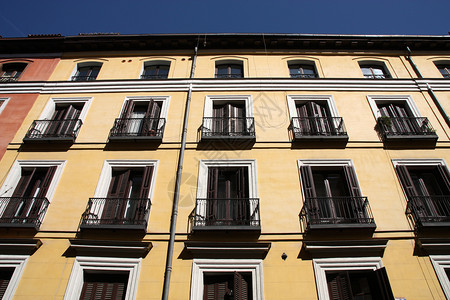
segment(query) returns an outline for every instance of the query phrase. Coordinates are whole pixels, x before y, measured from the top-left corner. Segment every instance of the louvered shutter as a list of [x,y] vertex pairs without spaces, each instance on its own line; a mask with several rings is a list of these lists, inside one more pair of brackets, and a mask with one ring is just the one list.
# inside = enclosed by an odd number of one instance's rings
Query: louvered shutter
[[384,267],[374,271],[374,272],[376,276],[379,288],[379,294],[380,300],[394,300],[394,298],[393,294],[385,268]]
[[442,189],[444,194],[446,195],[450,195],[450,176],[448,170],[445,166],[441,165],[437,165],[437,168],[440,175],[442,179],[442,184],[444,185],[440,188]]
[[106,201],[105,202],[101,219],[105,222],[111,222],[114,218],[120,217],[120,213],[122,209],[122,205],[127,197],[128,196],[127,192],[129,191],[129,179],[131,172],[130,168],[129,170],[122,171],[112,176],[112,177]]
[[250,218],[250,207],[248,191],[249,187],[248,172],[248,167],[242,167],[237,170],[237,195],[239,199],[245,199],[243,200],[231,200],[230,199],[231,203],[235,203],[232,208],[233,214],[232,218],[239,220],[240,225],[249,225],[248,222]]
[[218,196],[218,175],[219,169],[215,167],[210,167],[212,168],[208,168],[208,182],[207,201],[206,205],[207,207],[207,211],[206,216],[207,222],[209,222],[208,220],[215,220],[217,217],[217,200],[216,200]]
[[211,129],[214,134],[215,132],[215,135],[220,135],[227,131],[227,128],[225,127],[226,121],[225,109],[225,105],[215,105],[213,108],[213,112],[212,127]]
[[149,119],[145,130],[147,135],[153,136],[157,135],[158,130],[158,126],[160,121],[161,103],[160,102],[156,102],[152,99],[149,104],[149,108],[146,117],[147,118]]
[[137,207],[136,219],[141,220],[143,220],[145,216],[145,212],[147,207],[147,200],[149,196],[150,186],[151,188],[151,182],[153,170],[153,166],[148,166],[144,168],[143,179],[139,198],[141,199],[138,204]]
[[16,214],[19,207],[23,202],[27,190],[33,176],[36,171],[36,167],[31,170],[21,170],[22,174],[20,179],[7,206],[2,216],[3,219],[13,218]]
[[3,299],[3,297],[5,293],[11,278],[14,271],[14,269],[6,269],[2,268],[0,271],[0,299]]
[[418,194],[413,182],[411,178],[408,170],[406,166],[402,165],[397,165],[396,168],[397,173],[404,190],[409,200],[412,197],[418,196]]
[[203,298],[205,300],[215,300],[228,299],[224,296],[230,294],[230,290],[228,285],[228,281],[226,277],[224,276],[207,276],[209,277],[205,278]]
[[297,113],[298,119],[294,119],[296,123],[294,123],[294,127],[298,128],[299,132],[303,134],[312,132],[311,131],[311,129],[309,117],[307,107],[307,103],[297,103],[296,106]]
[[38,218],[39,213],[44,202],[44,200],[43,200],[46,196],[50,185],[57,168],[56,166],[53,166],[48,168],[46,173],[44,177],[40,183],[39,191],[37,195],[36,196],[37,200],[36,198],[32,203],[30,200],[29,204],[31,207],[27,206],[24,212],[29,214],[25,217],[27,217],[31,219]]
[[58,135],[70,136],[73,135],[76,126],[78,121],[78,119],[81,113],[82,106],[80,107],[75,107],[74,105],[70,105],[64,109],[64,115],[61,121],[61,125],[56,133]]
[[91,276],[87,276],[83,284],[82,291],[80,296],[80,300],[121,300],[125,299],[126,292],[127,278],[122,275],[118,275],[110,274],[107,275],[103,274],[96,274],[98,275],[91,274]]
[[239,104],[227,104],[228,115],[229,121],[229,130],[227,130],[231,133],[235,133],[239,135],[240,135],[244,134],[246,130],[245,121],[245,110],[243,105]]
[[302,185],[304,193],[306,198],[317,198],[316,194],[313,177],[312,173],[311,166],[305,165],[300,167]]
[[351,300],[352,298],[351,286],[349,278],[347,272],[343,272],[327,274],[326,273],[329,296],[330,300]]
[[243,275],[237,272],[234,272],[234,299],[232,300],[248,300],[249,298],[249,288],[248,284]]
[[357,181],[355,172],[352,166],[344,166],[343,168],[347,183],[349,192],[352,197],[360,197],[361,195],[360,189]]

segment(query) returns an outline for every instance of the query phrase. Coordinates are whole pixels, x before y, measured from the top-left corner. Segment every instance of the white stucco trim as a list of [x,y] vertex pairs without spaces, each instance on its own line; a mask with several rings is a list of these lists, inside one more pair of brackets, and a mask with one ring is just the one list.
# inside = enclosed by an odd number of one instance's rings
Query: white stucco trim
[[448,255],[430,255],[430,259],[435,270],[437,276],[445,295],[447,299],[450,299],[450,281],[447,275],[445,270],[450,268],[450,256]]
[[231,273],[236,271],[239,272],[248,272],[252,274],[252,282],[253,300],[264,300],[263,279],[263,271],[262,260],[258,259],[194,259],[192,267],[191,286],[191,293],[190,300],[203,300],[203,292],[204,282],[203,284],[204,273]]
[[436,159],[432,158],[434,159],[392,159],[393,166],[396,167],[397,165],[414,166],[428,166],[439,165],[446,166],[445,160],[443,159]]
[[55,111],[55,108],[57,104],[83,104],[83,108],[80,114],[79,118],[83,123],[85,119],[88,111],[93,99],[93,97],[69,97],[67,98],[51,98],[48,102],[44,109],[39,118],[39,120],[47,120],[51,119]]
[[391,103],[396,102],[406,102],[407,106],[414,117],[419,117],[421,116],[418,109],[411,96],[399,95],[367,95],[367,98],[372,111],[375,118],[376,119],[381,116],[380,112],[377,106],[377,102],[387,102]]
[[84,271],[89,270],[114,273],[115,272],[128,272],[128,282],[125,299],[128,300],[132,300],[136,298],[141,262],[141,258],[115,258],[93,257],[76,257],[73,266],[64,297],[64,300],[78,300],[81,293],[84,280],[83,279]]
[[46,195],[46,197],[50,203],[52,199],[61,176],[66,163],[66,160],[18,160],[14,162],[14,163],[3,184],[0,189],[0,197],[11,197],[19,181],[21,176],[21,172],[22,168],[43,167],[51,167],[56,166],[57,168],[54,174]]
[[295,103],[298,102],[317,101],[321,101],[326,102],[331,114],[331,117],[339,117],[339,116],[336,105],[334,99],[332,95],[287,95],[287,99],[289,112],[290,117],[293,118],[298,117],[297,111]]
[[382,262],[380,257],[363,257],[361,258],[333,258],[313,259],[313,264],[316,282],[317,291],[319,300],[329,300],[329,295],[327,282],[326,277],[326,272],[329,271],[354,270],[374,270],[382,268],[383,266]]
[[0,255],[0,268],[15,268],[7,288],[3,296],[2,300],[11,300],[13,297],[23,273],[25,266],[29,256],[23,255]]
[[0,101],[2,101],[4,102],[0,104],[0,115],[8,103],[10,99],[11,98],[2,98],[4,97],[0,98]]

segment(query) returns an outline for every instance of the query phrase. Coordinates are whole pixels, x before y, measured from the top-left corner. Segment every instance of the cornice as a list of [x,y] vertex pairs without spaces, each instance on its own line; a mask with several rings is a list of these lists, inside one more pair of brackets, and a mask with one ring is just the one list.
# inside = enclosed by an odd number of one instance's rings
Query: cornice
[[442,79],[401,79],[379,80],[355,79],[315,79],[309,80],[287,79],[250,79],[236,80],[184,79],[176,80],[153,81],[133,80],[115,80],[84,82],[61,81],[57,82],[27,82],[5,83],[0,84],[0,94],[27,94],[31,93],[50,94],[100,93],[129,92],[181,92],[188,91],[190,84],[193,91],[315,91],[375,91],[398,92],[415,92],[426,91],[428,85],[435,91],[450,91],[450,80]]

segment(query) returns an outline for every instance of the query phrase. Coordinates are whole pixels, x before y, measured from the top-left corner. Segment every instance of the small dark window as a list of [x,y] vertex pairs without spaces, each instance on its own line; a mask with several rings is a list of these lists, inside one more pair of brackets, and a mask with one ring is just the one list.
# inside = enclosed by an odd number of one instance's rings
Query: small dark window
[[76,74],[72,78],[73,81],[92,81],[96,80],[97,77],[101,67],[101,65],[96,64],[94,65],[88,65],[78,66],[78,68]]
[[251,273],[233,272],[235,273],[207,274],[204,275],[204,289],[203,300],[244,300],[253,299],[252,294],[252,277]]
[[84,279],[80,300],[124,300],[126,295],[126,290],[128,282],[128,273],[107,274],[103,273],[83,273]]
[[314,78],[318,77],[315,69],[314,65],[306,64],[289,64],[290,77],[293,78]]
[[15,269],[11,268],[1,268],[0,271],[0,299],[3,299],[3,297],[5,293],[11,278],[13,274]]
[[168,77],[170,65],[167,65],[157,64],[155,65],[148,65],[144,67],[144,71],[142,75],[141,74],[141,79],[167,79]]
[[229,63],[231,64],[216,64],[216,72],[215,77],[218,78],[243,78],[243,69],[242,64],[235,64]]
[[386,70],[384,66],[380,65],[366,64],[360,64],[360,67],[365,78],[377,79],[381,79],[390,78],[389,74]]
[[8,82],[17,81],[27,65],[26,63],[5,63],[7,64],[3,64],[3,65],[0,72],[0,82]]
[[450,78],[450,64],[440,64],[436,65],[440,72],[444,78]]

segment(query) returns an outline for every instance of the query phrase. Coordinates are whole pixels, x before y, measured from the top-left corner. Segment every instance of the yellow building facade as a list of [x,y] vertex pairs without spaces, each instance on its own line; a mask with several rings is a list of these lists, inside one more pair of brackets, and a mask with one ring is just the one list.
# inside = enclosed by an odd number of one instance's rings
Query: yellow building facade
[[[48,81],[0,83],[0,94],[38,92],[38,97],[1,160],[0,270],[4,286],[4,299],[358,299],[450,299],[450,178],[447,164],[450,160],[450,36],[435,36],[231,35],[94,35],[0,40],[1,58],[21,53],[23,45],[33,46],[37,53],[62,52],[61,58]],[[51,41],[53,49],[44,46]]]

